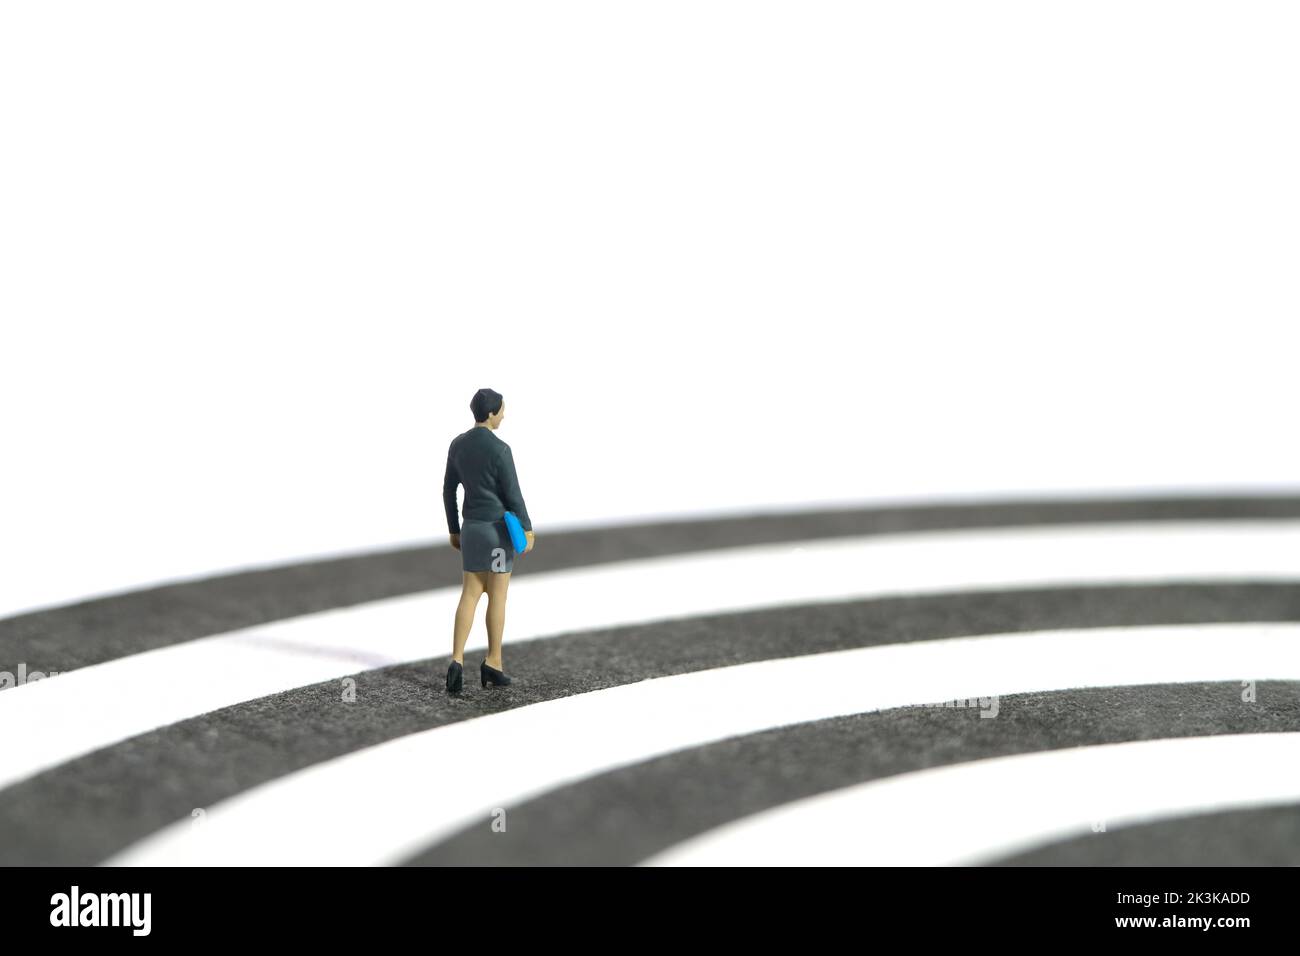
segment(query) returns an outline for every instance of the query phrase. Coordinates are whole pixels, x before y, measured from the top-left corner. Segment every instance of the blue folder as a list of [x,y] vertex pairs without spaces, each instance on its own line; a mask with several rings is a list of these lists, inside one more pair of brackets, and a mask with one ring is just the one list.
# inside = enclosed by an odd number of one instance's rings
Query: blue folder
[[526,550],[528,544],[524,529],[516,515],[510,511],[505,511],[504,518],[515,551],[521,553]]

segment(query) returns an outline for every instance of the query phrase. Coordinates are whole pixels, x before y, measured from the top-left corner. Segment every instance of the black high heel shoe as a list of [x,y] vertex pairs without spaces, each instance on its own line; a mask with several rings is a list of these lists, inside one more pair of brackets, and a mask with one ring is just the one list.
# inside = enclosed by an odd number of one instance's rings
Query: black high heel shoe
[[450,665],[447,673],[446,686],[448,693],[458,693],[462,690],[463,682],[463,668],[461,663],[453,660]]
[[504,686],[511,684],[511,678],[502,671],[491,667],[486,664],[485,658],[480,667],[480,674],[483,688],[490,682],[497,686]]

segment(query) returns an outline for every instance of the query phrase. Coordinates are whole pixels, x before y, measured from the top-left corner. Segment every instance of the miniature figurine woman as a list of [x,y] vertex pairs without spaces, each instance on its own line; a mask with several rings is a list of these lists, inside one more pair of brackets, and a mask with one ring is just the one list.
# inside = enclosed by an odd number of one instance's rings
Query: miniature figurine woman
[[[488,652],[480,667],[481,685],[507,686],[512,680],[503,672],[502,649],[506,599],[515,551],[503,516],[507,509],[516,515],[527,537],[526,553],[535,547],[532,526],[521,493],[510,446],[494,434],[505,414],[502,394],[490,389],[480,389],[469,403],[476,425],[453,438],[448,451],[443,493],[451,546],[462,553],[463,587],[455,617],[452,659],[447,675],[447,692],[458,693],[462,688],[464,648],[475,617],[480,596],[487,592],[489,604],[487,612]],[[463,525],[458,523],[456,485],[464,485]]]

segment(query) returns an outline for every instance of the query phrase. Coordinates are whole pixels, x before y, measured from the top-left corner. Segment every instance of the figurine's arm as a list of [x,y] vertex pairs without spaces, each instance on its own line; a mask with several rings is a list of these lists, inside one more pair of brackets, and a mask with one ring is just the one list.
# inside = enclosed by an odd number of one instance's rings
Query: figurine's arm
[[445,512],[450,535],[458,535],[460,530],[457,508],[457,499],[456,490],[460,480],[449,450],[446,466],[443,488],[443,496]]
[[507,509],[513,512],[519,520],[522,527],[527,533],[532,531],[531,523],[520,488],[510,446],[506,445],[502,451],[498,481],[501,499]]

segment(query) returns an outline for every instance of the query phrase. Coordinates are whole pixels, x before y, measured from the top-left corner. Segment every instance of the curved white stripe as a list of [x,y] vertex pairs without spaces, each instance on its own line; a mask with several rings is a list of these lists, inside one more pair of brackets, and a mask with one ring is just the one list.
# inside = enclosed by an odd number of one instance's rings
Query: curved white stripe
[[[506,639],[506,667],[511,643],[568,632],[670,618],[800,603],[953,590],[1180,580],[1300,580],[1300,521],[1270,523],[1213,521],[1177,525],[1152,523],[928,533],[733,549],[521,576],[511,582]],[[244,701],[374,668],[448,653],[459,588],[445,589],[300,617],[184,643],[85,668],[0,693],[0,739],[6,739],[5,759],[0,764],[0,787],[148,730]],[[468,649],[486,647],[482,603]]]
[[1300,679],[1300,623],[1087,629],[965,638],[884,646],[760,662],[652,680],[536,704],[387,741],[264,784],[211,808],[198,828],[187,821],[168,827],[108,862],[116,864],[173,865],[359,865],[396,862],[498,808],[509,809],[550,788],[664,753],[788,724],[908,704],[1074,687],[1232,679]]
[[811,797],[739,820],[694,838],[645,860],[643,866],[896,866],[981,865],[1052,842],[1085,836],[1100,840],[1119,827],[1185,815],[1300,801],[1300,733],[1265,733],[1126,742],[995,758],[904,774]]

